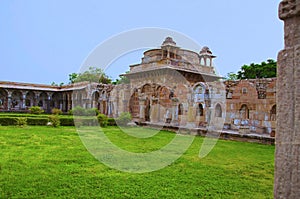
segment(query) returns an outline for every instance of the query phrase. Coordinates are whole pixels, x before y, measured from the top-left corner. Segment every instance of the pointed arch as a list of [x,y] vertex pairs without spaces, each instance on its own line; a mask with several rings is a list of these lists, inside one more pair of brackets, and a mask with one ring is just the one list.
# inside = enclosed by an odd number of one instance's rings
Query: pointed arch
[[181,102],[178,106],[178,115],[183,115],[183,104]]
[[273,105],[270,111],[270,120],[272,121],[276,121],[276,105],[277,104]]
[[135,88],[130,98],[129,107],[129,111],[131,114],[133,118],[137,118],[139,117],[139,113],[140,109],[139,103],[138,90],[136,89]]
[[215,107],[215,117],[222,117],[222,108],[220,104],[218,102]]
[[249,119],[249,109],[247,105],[245,104],[243,104],[240,109],[239,112],[241,119]]
[[12,109],[19,110],[22,108],[23,104],[22,100],[23,98],[21,91],[17,90],[16,90],[14,91],[13,91],[11,96],[12,98],[11,104]]
[[202,103],[200,103],[197,105],[196,112],[196,116],[204,116],[204,109]]
[[5,90],[0,88],[0,110],[7,110],[8,108],[8,92]]
[[28,107],[34,106],[36,99],[35,98],[36,96],[34,92],[33,91],[29,91],[28,93],[27,91],[25,102],[25,106]]
[[97,108],[99,111],[100,107],[100,101],[99,103],[100,93],[98,91],[94,91],[92,94],[92,105],[91,103],[92,107],[93,108]]

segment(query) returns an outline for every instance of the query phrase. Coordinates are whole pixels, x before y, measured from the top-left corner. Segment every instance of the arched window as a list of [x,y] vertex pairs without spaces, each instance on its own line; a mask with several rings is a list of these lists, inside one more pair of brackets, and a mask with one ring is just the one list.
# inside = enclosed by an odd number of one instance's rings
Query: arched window
[[215,108],[215,117],[222,117],[222,109],[220,104],[217,104]]
[[193,93],[194,99],[195,102],[199,102],[204,101],[205,96],[204,96],[206,92],[206,91],[205,87],[201,85],[197,85],[194,89]]
[[270,111],[270,120],[272,121],[276,121],[276,105],[273,105]]
[[211,62],[210,58],[207,58],[206,61],[206,66],[211,66]]
[[247,94],[247,88],[242,88],[242,94]]
[[200,65],[204,66],[205,64],[204,58],[200,58]]
[[196,111],[196,116],[203,116],[204,114],[203,106],[200,102],[200,104],[198,104]]
[[178,115],[183,115],[183,104],[179,104],[178,107]]

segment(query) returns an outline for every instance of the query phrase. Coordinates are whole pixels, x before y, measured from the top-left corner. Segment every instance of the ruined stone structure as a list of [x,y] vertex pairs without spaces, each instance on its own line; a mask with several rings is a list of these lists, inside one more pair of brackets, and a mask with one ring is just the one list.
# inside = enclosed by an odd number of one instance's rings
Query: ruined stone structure
[[238,129],[242,127],[246,132],[250,132],[265,133],[270,134],[272,131],[275,132],[276,126],[276,78],[270,78],[268,79],[238,80],[239,81],[225,81],[226,89],[226,101],[227,105],[226,116],[226,124],[229,124],[231,129]]
[[191,127],[206,126],[210,120],[210,116],[213,112],[216,105],[220,110],[219,117],[222,117],[222,109],[224,113],[225,107],[224,100],[215,100],[223,95],[225,100],[225,93],[221,91],[222,84],[218,85],[217,80],[221,78],[215,74],[213,63],[214,56],[208,47],[204,47],[199,53],[179,48],[171,37],[167,37],[162,44],[161,48],[149,50],[145,52],[140,64],[130,65],[130,72],[126,75],[130,82],[130,88],[129,111],[132,115],[134,120],[138,122],[163,123],[169,123],[173,125],[187,125]]
[[279,15],[280,19],[284,20],[285,43],[284,50],[281,51],[278,56],[278,80],[277,85],[278,95],[277,102],[278,106],[277,121],[276,148],[275,175],[275,179],[274,194],[275,198],[300,198],[300,116],[300,38],[300,0],[285,0],[280,3],[279,10]]
[[23,112],[27,112],[31,106],[38,106],[42,108],[46,113],[50,113],[53,108],[57,108],[62,110],[63,112],[67,112],[75,106],[81,106],[85,108],[96,108],[107,115],[111,115],[110,108],[110,104],[106,102],[109,101],[109,94],[112,88],[112,85],[106,85],[94,83],[85,82],[62,86],[53,86],[38,84],[23,83],[9,82],[0,82],[0,111]]
[[130,84],[118,85],[108,85],[84,82],[60,87],[43,85],[7,82],[0,82],[0,111],[25,111],[33,105],[42,107],[46,112],[50,112],[52,108],[58,108],[67,113],[71,108],[78,105],[87,108],[98,108],[100,112],[113,117],[118,117],[121,112],[130,112],[135,122],[144,123],[165,124],[176,126],[183,126],[191,128],[206,128],[212,124],[220,125],[217,129],[225,128],[239,131],[243,133],[256,132],[262,134],[269,134],[275,130],[276,112],[276,78],[268,79],[224,81],[216,74],[213,62],[215,57],[208,47],[203,47],[199,53],[178,47],[171,37],[167,37],[159,48],[146,51],[139,64],[131,65],[129,73],[123,75],[130,79]]

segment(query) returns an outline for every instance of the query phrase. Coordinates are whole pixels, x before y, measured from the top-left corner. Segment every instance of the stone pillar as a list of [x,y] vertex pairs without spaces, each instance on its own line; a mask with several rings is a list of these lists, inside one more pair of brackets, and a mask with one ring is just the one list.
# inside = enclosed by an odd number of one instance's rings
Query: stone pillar
[[285,44],[284,50],[281,51],[278,56],[278,62],[277,95],[277,122],[275,162],[275,174],[274,197],[277,198],[299,198],[300,194],[300,85],[300,6],[300,0],[285,0],[280,3],[279,10],[279,15],[280,19],[284,20]]
[[176,98],[172,98],[172,125],[179,125],[178,118],[178,104],[179,100]]
[[48,93],[48,98],[45,100],[46,104],[46,111],[47,113],[51,113],[50,103],[51,101],[51,97]]
[[140,117],[139,115],[140,121],[140,122],[144,122],[145,120],[145,104],[146,100],[144,98],[140,98],[142,99],[139,99],[140,113]]
[[11,109],[12,98],[11,94],[8,94],[8,103],[7,107],[10,112]]
[[38,106],[39,100],[40,92],[36,92],[35,95],[34,105],[32,106]]
[[22,109],[25,109],[26,107],[26,94],[22,94]]
[[128,108],[128,100],[123,100],[123,112],[128,112],[129,111]]
[[152,97],[151,101],[150,102],[151,106],[150,113],[150,122],[154,122],[155,123],[159,122],[159,111],[160,111],[159,109],[158,98]]
[[68,93],[67,96],[67,111],[71,110],[72,109],[72,105],[74,102],[73,103],[72,93]]

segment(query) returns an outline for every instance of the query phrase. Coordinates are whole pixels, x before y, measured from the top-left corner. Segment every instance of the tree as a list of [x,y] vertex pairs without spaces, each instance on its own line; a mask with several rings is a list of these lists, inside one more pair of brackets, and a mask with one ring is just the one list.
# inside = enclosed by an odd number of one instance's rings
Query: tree
[[58,85],[57,83],[53,82],[52,81],[51,86],[63,86],[65,84],[62,82]]
[[108,84],[109,84],[112,82],[110,78],[104,73],[102,69],[93,67],[88,67],[90,68],[86,71],[82,73],[77,74],[75,73],[69,74],[69,77],[70,83],[74,83],[86,81],[93,82]]
[[242,66],[240,71],[238,71],[237,75],[237,79],[248,79],[265,78],[269,78],[276,77],[277,73],[277,62],[271,59],[268,59],[267,62],[261,62],[261,64],[256,64],[252,63],[249,65],[244,65]]
[[237,74],[234,73],[234,72],[231,72],[227,73],[226,79],[229,80],[237,80],[238,78],[237,79]]
[[73,73],[69,74],[69,83],[75,83],[75,79],[77,78],[78,74],[76,73]]
[[[130,83],[130,81],[127,76],[123,75],[120,75],[120,79],[116,79],[116,81],[112,83],[115,84],[126,84]],[[130,71],[126,71],[125,74],[128,74],[129,72]]]

